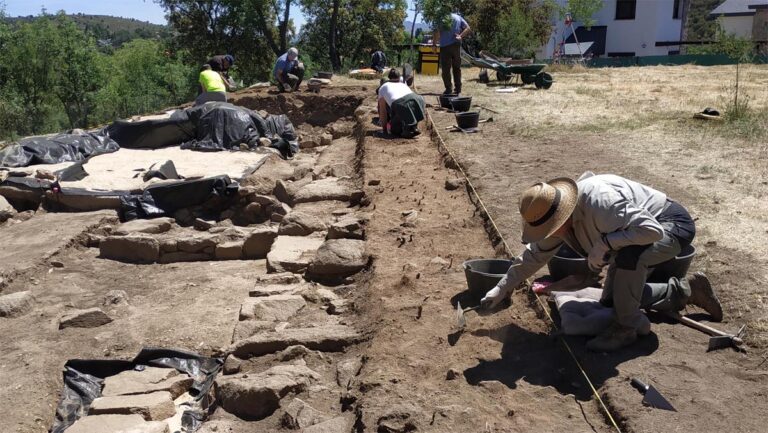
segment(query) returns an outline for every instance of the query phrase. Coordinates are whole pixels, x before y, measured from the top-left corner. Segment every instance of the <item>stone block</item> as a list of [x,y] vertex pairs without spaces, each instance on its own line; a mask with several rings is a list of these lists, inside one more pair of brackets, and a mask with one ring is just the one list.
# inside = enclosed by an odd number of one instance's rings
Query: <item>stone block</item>
[[63,329],[72,327],[83,328],[92,328],[101,326],[112,322],[111,318],[99,308],[89,308],[91,309],[78,310],[68,313],[62,316],[59,321],[59,329]]
[[155,239],[147,235],[130,235],[126,236],[110,236],[102,240],[99,245],[100,255],[102,258],[131,263],[147,264],[156,262],[159,258],[160,252],[160,243]]
[[146,394],[119,396],[100,397],[94,400],[91,405],[89,411],[89,415],[110,414],[136,414],[141,415],[146,421],[157,421],[172,417],[176,414],[176,409],[170,393],[166,391],[159,391]]
[[17,317],[23,315],[31,309],[34,303],[34,299],[30,291],[23,291],[0,296],[0,317]]

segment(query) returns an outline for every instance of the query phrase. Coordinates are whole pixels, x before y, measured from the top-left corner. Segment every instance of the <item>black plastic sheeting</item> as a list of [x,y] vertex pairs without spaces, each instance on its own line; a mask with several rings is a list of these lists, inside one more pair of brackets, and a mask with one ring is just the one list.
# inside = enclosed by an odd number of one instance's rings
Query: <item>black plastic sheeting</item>
[[22,139],[0,150],[0,166],[9,167],[23,167],[40,164],[54,164],[64,162],[74,162],[83,160],[89,157],[101,154],[115,152],[120,148],[117,142],[108,137],[94,133],[85,133],[83,134],[62,134],[45,137],[33,137]]
[[178,116],[170,118],[140,121],[134,122],[122,120],[117,120],[102,130],[103,134],[107,135],[118,143],[122,148],[143,149],[154,149],[178,145],[184,142],[194,139],[196,131],[195,126],[187,116]]
[[216,196],[225,198],[236,196],[240,186],[227,176],[218,176],[203,179],[162,184],[146,188],[141,195],[124,195],[120,197],[121,204],[120,217],[122,221],[172,216],[177,210],[202,204]]
[[185,118],[195,126],[195,138],[182,144],[180,148],[202,151],[216,151],[238,149],[242,143],[253,149],[260,145],[259,138],[265,137],[271,140],[271,147],[278,149],[284,158],[289,158],[298,152],[299,147],[294,127],[285,115],[263,117],[254,111],[228,103],[218,102],[210,102],[203,105],[174,113],[171,118],[183,123]]
[[[101,396],[104,379],[128,370],[140,370],[147,366],[173,368],[194,378],[194,382],[189,392],[199,402],[208,395],[213,383],[223,364],[223,360],[219,358],[207,358],[191,352],[179,350],[156,348],[144,348],[132,361],[112,360],[69,360],[64,367],[64,384],[51,433],[62,433],[78,419],[86,415],[93,400]],[[195,411],[186,411],[182,417],[182,425],[189,433],[197,430],[206,416]]]

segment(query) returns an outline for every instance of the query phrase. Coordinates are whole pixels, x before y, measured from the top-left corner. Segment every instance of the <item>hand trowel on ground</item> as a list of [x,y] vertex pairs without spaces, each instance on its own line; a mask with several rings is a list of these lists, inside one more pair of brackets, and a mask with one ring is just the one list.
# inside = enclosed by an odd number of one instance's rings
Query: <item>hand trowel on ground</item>
[[673,411],[677,411],[652,385],[648,385],[636,378],[632,378],[630,382],[632,386],[642,393],[644,396],[642,403],[647,406],[658,409]]

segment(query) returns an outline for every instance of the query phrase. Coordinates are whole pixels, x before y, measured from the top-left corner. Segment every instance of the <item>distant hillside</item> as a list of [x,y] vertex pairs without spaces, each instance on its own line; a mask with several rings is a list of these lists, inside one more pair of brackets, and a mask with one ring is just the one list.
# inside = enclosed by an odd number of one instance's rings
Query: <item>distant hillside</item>
[[687,40],[693,41],[710,40],[714,38],[717,30],[717,22],[714,20],[710,21],[707,19],[710,12],[723,2],[723,0],[691,0],[687,25]]
[[[152,39],[169,37],[171,29],[167,26],[154,24],[134,19],[100,15],[73,14],[68,16],[86,31],[90,33],[99,41],[102,46],[109,46],[118,47],[127,42],[134,39]],[[23,17],[8,18],[9,22],[31,21],[38,17],[33,16]]]

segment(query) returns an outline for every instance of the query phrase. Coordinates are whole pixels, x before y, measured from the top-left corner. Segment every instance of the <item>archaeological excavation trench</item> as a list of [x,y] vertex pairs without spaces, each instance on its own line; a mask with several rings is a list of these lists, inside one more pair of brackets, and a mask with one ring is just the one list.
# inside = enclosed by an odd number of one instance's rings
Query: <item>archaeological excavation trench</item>
[[[0,229],[2,328],[9,348],[0,357],[3,398],[17,403],[0,408],[0,415],[15,431],[96,432],[128,430],[138,432],[219,432],[286,431],[325,432],[610,431],[579,374],[523,294],[516,294],[508,314],[471,316],[465,333],[455,334],[455,299],[466,287],[461,263],[466,259],[495,256],[484,222],[468,197],[459,173],[445,168],[444,157],[426,133],[415,140],[388,139],[376,133],[373,88],[334,88],[320,94],[273,95],[253,90],[236,96],[233,104],[259,112],[286,115],[296,129],[301,150],[288,161],[275,152],[204,152],[205,162],[176,163],[177,171],[197,187],[184,191],[175,186],[154,197],[164,216],[120,222],[117,211],[121,203],[106,185],[99,194],[81,193],[94,185],[77,185],[78,199],[67,201],[49,191],[35,197],[37,184],[0,186],[17,211]],[[128,172],[157,156],[103,162],[112,170],[100,177],[97,156],[82,166],[90,176],[109,182],[109,173]]]

